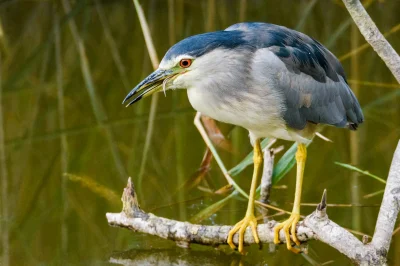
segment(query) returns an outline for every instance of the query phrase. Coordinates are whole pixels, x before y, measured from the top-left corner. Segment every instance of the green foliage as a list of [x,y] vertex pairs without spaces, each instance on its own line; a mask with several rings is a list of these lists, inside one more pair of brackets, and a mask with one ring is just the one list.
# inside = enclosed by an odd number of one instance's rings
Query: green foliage
[[280,181],[288,172],[292,169],[296,162],[295,160],[295,156],[297,149],[297,143],[294,143],[285,153],[282,157],[274,167],[273,171],[272,182],[273,185]]
[[[254,164],[253,163],[253,156],[254,152],[252,150],[240,163],[228,171],[228,172],[232,177],[237,175],[240,173],[250,165]],[[261,142],[261,146],[263,149],[268,145],[269,141],[268,137]]]
[[[297,150],[297,145],[295,142],[285,153],[275,166],[274,169],[272,179],[273,184],[276,184],[278,182],[292,169],[296,162],[295,159],[295,154]],[[235,191],[228,196],[209,206],[192,217],[191,222],[197,223],[209,217],[218,211],[222,208],[228,203],[230,199],[239,194],[238,191]],[[228,172],[232,176],[236,176],[249,166],[253,164],[253,150],[237,165]],[[261,144],[262,148],[264,148],[269,144],[269,139],[264,139]]]
[[336,162],[334,163],[340,166],[360,173],[373,178],[374,179],[384,184],[386,184],[386,181],[383,179],[375,175],[370,173],[369,171],[365,171],[358,168],[349,164],[342,163]]
[[222,208],[228,203],[230,199],[237,195],[238,193],[239,192],[235,191],[231,193],[231,194],[216,202],[204,209],[199,212],[190,219],[190,222],[193,223],[198,223],[209,217],[218,211]]

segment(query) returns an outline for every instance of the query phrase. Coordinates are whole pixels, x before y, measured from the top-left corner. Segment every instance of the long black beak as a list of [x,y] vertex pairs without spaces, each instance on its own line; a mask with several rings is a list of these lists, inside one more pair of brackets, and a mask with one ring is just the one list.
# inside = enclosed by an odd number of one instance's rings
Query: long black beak
[[127,106],[129,106],[145,97],[149,96],[158,91],[162,89],[162,85],[164,80],[173,74],[173,71],[169,70],[166,70],[158,69],[155,71],[147,77],[142,81],[133,89],[129,93],[125,98],[122,103],[122,104],[126,103],[127,100],[134,96],[136,96],[133,100],[128,103]]

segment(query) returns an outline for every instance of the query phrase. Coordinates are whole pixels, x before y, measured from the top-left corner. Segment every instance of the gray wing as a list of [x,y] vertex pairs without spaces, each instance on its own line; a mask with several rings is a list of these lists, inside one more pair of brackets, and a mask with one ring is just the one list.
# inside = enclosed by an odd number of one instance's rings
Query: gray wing
[[343,68],[337,58],[320,43],[304,34],[281,26],[263,23],[240,23],[232,26],[225,30],[236,30],[244,32],[243,37],[258,48],[268,48],[283,64],[269,66],[277,72],[274,82],[275,87],[284,97],[284,109],[283,117],[287,125],[295,129],[302,129],[306,126],[307,122],[327,124],[339,127],[348,127],[354,130],[364,119],[359,103],[347,83]]

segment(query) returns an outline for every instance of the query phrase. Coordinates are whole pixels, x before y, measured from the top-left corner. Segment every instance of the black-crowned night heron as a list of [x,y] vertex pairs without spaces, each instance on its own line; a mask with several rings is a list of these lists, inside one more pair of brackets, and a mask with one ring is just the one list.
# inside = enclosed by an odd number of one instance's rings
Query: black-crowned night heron
[[254,148],[254,169],[247,211],[244,219],[237,223],[229,233],[227,242],[234,249],[233,236],[239,231],[239,251],[243,252],[243,239],[246,228],[251,225],[253,237],[259,242],[256,229],[257,221],[254,215],[255,194],[263,159],[260,144],[260,138],[271,137],[298,142],[298,149],[296,154],[297,172],[294,206],[289,219],[277,225],[274,230],[275,234],[274,243],[280,243],[279,232],[283,228],[288,249],[297,253],[299,249],[292,247],[290,236],[296,245],[300,245],[296,235],[296,225],[300,217],[300,205],[303,176],[306,159],[306,144],[312,140],[319,124],[324,124],[355,130],[359,124],[363,122],[363,116],[359,103],[349,87],[342,67],[337,58],[320,43],[304,34],[281,26],[263,23],[238,23],[222,31],[206,33],[189,37],[172,46],[162,60],[158,69],[141,82],[126,96],[124,103],[135,95],[130,105],[155,92],[173,89],[187,89],[190,104],[198,111],[219,121],[241,126],[249,130],[250,140]]

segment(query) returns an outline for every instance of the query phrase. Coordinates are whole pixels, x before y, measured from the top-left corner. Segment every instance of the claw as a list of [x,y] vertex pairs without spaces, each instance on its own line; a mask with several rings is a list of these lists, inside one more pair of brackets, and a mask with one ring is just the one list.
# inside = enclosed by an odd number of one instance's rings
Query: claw
[[[301,251],[300,249],[292,247],[291,242],[290,235],[291,232],[293,242],[298,246],[300,246],[300,242],[297,237],[296,234],[296,226],[300,218],[300,214],[291,214],[291,215],[288,220],[278,224],[274,229],[274,243],[276,244],[280,244],[279,233],[282,228],[284,231],[286,241],[287,249],[295,253],[300,253]],[[290,229],[290,233],[289,232]]]
[[239,242],[238,251],[243,254],[243,250],[244,236],[247,226],[251,226],[252,233],[255,241],[257,243],[259,243],[259,239],[257,231],[257,220],[254,215],[247,215],[249,216],[245,216],[243,220],[239,221],[229,232],[227,242],[232,249],[236,249],[236,247],[234,243],[233,242],[233,237],[237,231],[238,233],[239,231]]

